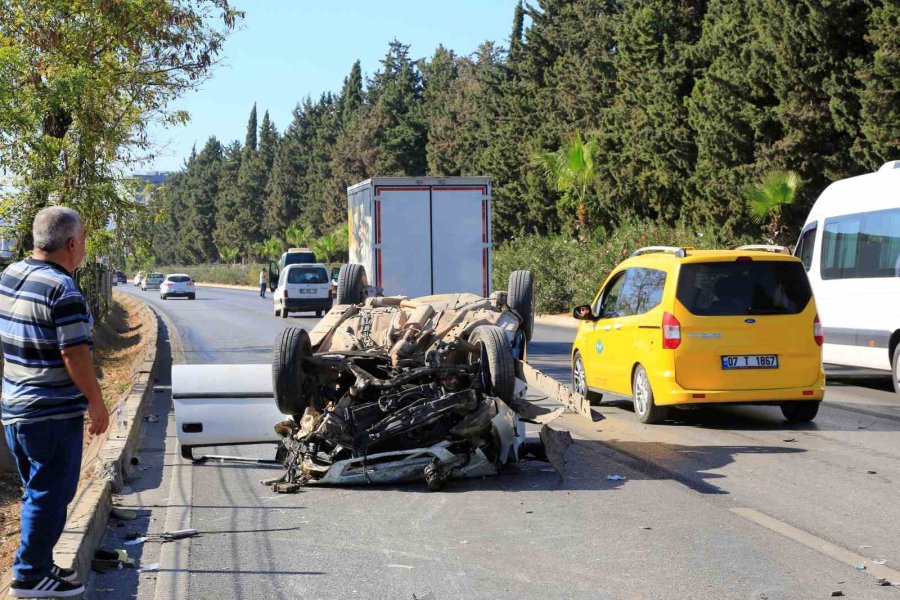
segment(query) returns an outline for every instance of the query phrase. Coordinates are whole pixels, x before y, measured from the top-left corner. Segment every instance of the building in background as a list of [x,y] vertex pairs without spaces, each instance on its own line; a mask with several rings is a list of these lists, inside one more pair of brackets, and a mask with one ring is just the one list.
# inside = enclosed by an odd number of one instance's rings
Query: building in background
[[144,205],[148,204],[154,190],[158,187],[164,184],[167,178],[172,173],[169,171],[152,171],[143,173],[133,173],[134,180],[138,180],[138,189],[133,196],[137,202]]

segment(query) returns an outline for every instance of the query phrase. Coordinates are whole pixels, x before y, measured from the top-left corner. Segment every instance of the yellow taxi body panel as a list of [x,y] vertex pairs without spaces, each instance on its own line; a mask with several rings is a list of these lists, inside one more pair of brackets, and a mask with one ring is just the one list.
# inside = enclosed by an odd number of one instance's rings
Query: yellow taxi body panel
[[[631,396],[634,370],[640,364],[646,370],[657,405],[768,402],[795,400],[823,400],[825,385],[821,348],[814,338],[814,323],[818,313],[810,290],[804,306],[790,304],[790,298],[805,298],[809,284],[797,258],[763,251],[714,250],[704,251],[688,250],[685,257],[668,252],[645,254],[626,259],[612,271],[591,304],[595,319],[580,321],[572,351],[573,363],[576,351],[582,358],[588,390]],[[744,312],[715,304],[719,301],[713,286],[726,289],[720,295],[728,297],[728,285],[751,298],[771,299],[781,291],[766,295],[762,279],[772,283],[781,269],[792,276],[779,284],[790,290],[767,310],[761,309],[744,314],[702,314]],[[672,314],[680,325],[680,341],[677,348],[663,348],[663,314]],[[638,297],[638,301],[619,300],[618,307],[625,306],[624,315],[602,311],[622,280],[621,289],[628,298]],[[746,360],[762,360],[777,360],[777,368],[746,368]],[[774,314],[774,307],[790,306],[792,314]],[[745,275],[755,269],[763,273],[758,282]],[[743,368],[724,368],[729,356],[732,363],[745,363]],[[797,264],[786,267],[763,264],[772,262]],[[693,311],[682,302],[686,299],[693,304]]]

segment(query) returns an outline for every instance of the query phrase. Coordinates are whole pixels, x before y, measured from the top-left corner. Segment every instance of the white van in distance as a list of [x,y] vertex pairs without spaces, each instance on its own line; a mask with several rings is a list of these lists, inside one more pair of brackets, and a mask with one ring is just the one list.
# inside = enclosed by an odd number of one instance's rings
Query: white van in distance
[[807,269],[824,330],[823,360],[827,364],[891,372],[895,392],[900,393],[900,161],[890,161],[876,172],[834,182],[823,191],[813,207],[799,238],[795,252]]

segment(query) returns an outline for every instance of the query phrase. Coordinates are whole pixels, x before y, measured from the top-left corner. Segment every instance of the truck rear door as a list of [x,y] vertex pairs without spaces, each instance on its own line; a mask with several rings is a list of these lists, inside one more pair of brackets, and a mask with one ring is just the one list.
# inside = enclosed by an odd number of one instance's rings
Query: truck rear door
[[430,295],[432,271],[431,254],[432,236],[430,202],[430,186],[381,186],[376,188],[375,200],[376,258],[376,283],[390,295],[399,294],[414,297]]
[[432,252],[433,258],[432,285],[434,294],[466,292],[485,297],[489,295],[489,252],[488,207],[485,186],[433,186],[431,198],[432,218]]

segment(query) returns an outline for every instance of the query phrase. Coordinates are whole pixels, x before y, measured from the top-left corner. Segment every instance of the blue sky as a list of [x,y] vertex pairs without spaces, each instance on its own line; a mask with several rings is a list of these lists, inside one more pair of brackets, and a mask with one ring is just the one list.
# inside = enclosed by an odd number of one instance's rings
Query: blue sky
[[240,29],[232,33],[224,47],[224,61],[202,87],[173,103],[171,107],[190,111],[191,121],[187,126],[167,129],[151,127],[151,139],[158,145],[157,158],[135,170],[178,170],[194,143],[200,148],[211,134],[225,142],[244,139],[248,115],[254,102],[258,104],[259,120],[267,109],[280,132],[285,130],[291,119],[291,113],[296,104],[308,95],[315,97],[325,91],[338,91],[353,62],[359,58],[364,73],[370,75],[376,71],[390,41],[395,37],[409,46],[412,58],[429,57],[439,43],[461,54],[470,54],[486,39],[507,47],[516,0],[368,0],[233,0],[233,5],[247,12]]

